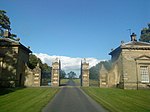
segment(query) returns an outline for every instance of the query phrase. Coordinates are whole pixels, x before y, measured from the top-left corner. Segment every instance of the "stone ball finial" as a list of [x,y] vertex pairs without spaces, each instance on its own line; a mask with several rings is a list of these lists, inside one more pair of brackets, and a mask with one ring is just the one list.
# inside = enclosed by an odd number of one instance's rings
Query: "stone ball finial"
[[30,49],[30,46],[28,46],[28,49]]
[[20,38],[17,38],[16,41],[20,41]]
[[86,58],[84,58],[83,61],[83,63],[86,63]]
[[124,44],[124,41],[121,41],[121,44]]
[[58,62],[60,60],[57,58],[56,57],[55,62]]
[[115,50],[113,49],[112,47],[111,51]]

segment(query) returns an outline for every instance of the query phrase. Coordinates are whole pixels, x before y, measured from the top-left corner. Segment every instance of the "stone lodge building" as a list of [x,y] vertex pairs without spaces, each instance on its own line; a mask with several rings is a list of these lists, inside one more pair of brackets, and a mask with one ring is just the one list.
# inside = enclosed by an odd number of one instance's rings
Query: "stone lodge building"
[[113,50],[108,54],[111,55],[111,59],[113,67],[112,68],[110,71],[107,71],[104,67],[101,67],[100,72],[100,87],[117,87],[125,89],[135,89],[150,88],[150,43],[142,42],[138,42],[136,39],[136,35],[133,33],[131,36],[131,41],[126,43],[122,42],[121,41],[121,45],[117,48]]
[[0,87],[11,87],[24,86],[25,78],[25,64],[28,62],[29,58],[29,53],[31,53],[31,50],[26,47],[19,42],[20,41],[13,40],[9,38],[0,38]]

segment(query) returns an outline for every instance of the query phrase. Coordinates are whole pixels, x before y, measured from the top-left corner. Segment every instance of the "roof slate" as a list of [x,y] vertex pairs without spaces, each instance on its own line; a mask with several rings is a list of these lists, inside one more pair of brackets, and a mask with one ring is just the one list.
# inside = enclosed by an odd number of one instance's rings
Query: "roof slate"
[[28,53],[32,53],[32,51],[23,45],[18,41],[13,40],[9,38],[0,38],[0,46],[19,46],[23,49],[27,51]]
[[115,54],[113,53],[119,52],[123,49],[131,49],[142,50],[140,49],[145,50],[150,50],[150,43],[138,41],[129,41],[131,42],[124,43],[122,44],[111,52],[110,51],[109,55]]

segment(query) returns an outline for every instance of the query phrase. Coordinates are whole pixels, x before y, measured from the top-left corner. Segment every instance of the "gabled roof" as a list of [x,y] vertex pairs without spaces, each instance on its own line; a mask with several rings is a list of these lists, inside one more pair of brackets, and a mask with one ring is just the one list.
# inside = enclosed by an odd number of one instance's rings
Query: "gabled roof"
[[124,43],[122,44],[111,52],[110,51],[109,55],[115,54],[113,53],[119,52],[123,49],[129,49],[142,50],[150,50],[150,43],[138,41],[129,41],[131,42]]
[[32,53],[32,51],[23,45],[18,41],[8,38],[0,38],[0,46],[5,46],[9,47],[18,46],[27,51],[28,53]]
[[19,41],[16,41],[9,38],[0,38],[0,46],[11,45],[20,45]]

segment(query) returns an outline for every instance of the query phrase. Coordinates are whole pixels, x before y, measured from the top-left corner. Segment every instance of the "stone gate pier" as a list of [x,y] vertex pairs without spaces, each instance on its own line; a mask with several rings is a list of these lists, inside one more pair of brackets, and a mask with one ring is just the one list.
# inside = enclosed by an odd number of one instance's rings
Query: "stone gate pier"
[[59,59],[57,57],[54,62],[52,64],[52,68],[51,81],[51,86],[59,86],[60,84],[60,77],[61,67],[61,63]]
[[89,85],[89,63],[85,61],[87,60],[85,58],[82,62],[81,60],[81,86],[88,87]]

